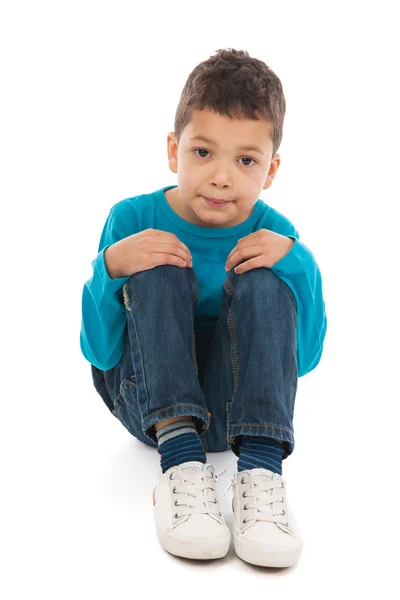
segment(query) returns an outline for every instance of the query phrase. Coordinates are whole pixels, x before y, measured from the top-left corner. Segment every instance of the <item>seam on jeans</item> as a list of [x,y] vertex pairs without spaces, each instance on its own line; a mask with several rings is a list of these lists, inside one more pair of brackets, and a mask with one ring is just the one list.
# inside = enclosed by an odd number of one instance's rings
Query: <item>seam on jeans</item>
[[140,357],[141,366],[143,375],[143,384],[144,392],[146,396],[146,404],[148,408],[149,402],[149,397],[144,366],[143,356],[142,355],[140,345],[138,342],[138,335],[135,320],[136,319],[132,318],[132,322],[135,333],[135,339]]
[[229,401],[227,402],[226,403],[225,423],[226,431],[226,437],[225,435],[226,442],[230,443],[228,438],[229,424],[229,415],[232,403],[233,402]]
[[238,384],[238,364],[236,346],[236,332],[234,323],[231,311],[230,312],[230,308],[228,312],[227,322],[229,330],[231,334],[231,362],[233,374],[234,382],[232,395],[231,402],[233,402],[237,390]]
[[195,366],[196,374],[197,378],[199,373],[198,371],[198,367],[196,351],[196,344],[194,328],[194,320],[192,317],[192,359]]
[[206,413],[207,416],[211,417],[211,413],[206,411],[201,407],[188,403],[178,403],[180,404],[168,405],[170,406],[163,408],[165,409],[160,409],[152,412],[148,414],[146,418],[148,418],[156,414],[164,412],[170,409],[171,408],[187,406],[193,407],[197,409],[203,413]]
[[[228,310],[227,322],[228,326],[231,336],[231,361],[233,373],[234,381],[232,396],[231,401],[232,403],[235,396],[237,388],[238,380],[238,364],[236,347],[236,343],[237,339],[235,326],[232,314],[230,308]],[[229,278],[227,277],[224,282],[224,287],[227,293],[233,297],[235,295],[236,291]]]
[[[194,327],[194,317],[192,317],[192,359],[195,366],[196,374],[197,378],[199,373],[196,351],[196,343]],[[198,286],[196,286],[196,288],[192,294],[191,293],[191,298],[193,310],[195,306],[200,292],[199,291]]]
[[[226,441],[231,444],[231,440],[227,438],[229,438],[229,423],[230,411],[236,392],[238,384],[238,364],[236,346],[236,332],[233,318],[230,308],[228,311],[227,323],[231,336],[231,363],[233,375],[234,382],[233,386],[232,397],[229,403],[229,410],[226,411],[226,427],[227,431],[226,436]],[[224,283],[224,288],[229,295],[233,297],[235,294],[235,289],[228,277],[226,277]]]
[[229,278],[227,277],[224,282],[224,287],[227,292],[232,296],[236,295],[235,294],[235,289],[231,282]]
[[278,426],[268,423],[239,423],[232,426],[231,425],[230,430],[234,427],[247,426],[266,427],[264,426],[271,427],[272,427],[280,430],[289,432],[290,433],[294,436],[294,431],[291,430],[287,428]]

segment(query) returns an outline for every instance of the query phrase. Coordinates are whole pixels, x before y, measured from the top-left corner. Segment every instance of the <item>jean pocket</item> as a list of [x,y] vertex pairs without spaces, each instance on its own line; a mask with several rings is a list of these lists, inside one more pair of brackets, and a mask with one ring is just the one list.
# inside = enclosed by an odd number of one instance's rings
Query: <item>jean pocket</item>
[[142,422],[141,415],[138,408],[137,401],[137,388],[136,383],[128,379],[123,379],[120,386],[120,392],[115,400],[114,405],[113,413],[117,418],[131,434],[139,440],[153,447],[157,447],[156,443],[145,435],[142,428]]

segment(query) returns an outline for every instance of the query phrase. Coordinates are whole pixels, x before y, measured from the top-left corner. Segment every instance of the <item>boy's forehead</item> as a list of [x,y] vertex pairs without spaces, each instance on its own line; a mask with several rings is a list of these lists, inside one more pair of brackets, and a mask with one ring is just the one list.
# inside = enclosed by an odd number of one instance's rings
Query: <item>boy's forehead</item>
[[254,120],[246,118],[230,117],[205,109],[202,111],[196,110],[192,111],[191,118],[182,133],[188,142],[195,141],[195,139],[209,143],[213,142],[217,146],[226,144],[230,146],[234,140],[235,147],[245,149],[245,147],[257,149],[264,154],[271,152],[273,145],[271,135],[271,125],[264,117],[258,120]]

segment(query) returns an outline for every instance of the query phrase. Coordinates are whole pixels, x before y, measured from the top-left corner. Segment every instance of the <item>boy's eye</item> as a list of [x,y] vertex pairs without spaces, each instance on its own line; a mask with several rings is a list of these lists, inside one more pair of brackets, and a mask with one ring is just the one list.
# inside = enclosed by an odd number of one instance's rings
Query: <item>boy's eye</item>
[[[192,151],[196,152],[204,152],[207,154],[209,154],[209,152],[203,148],[197,148]],[[252,161],[255,163],[259,162],[250,157],[243,157],[239,160],[246,159]],[[204,158],[206,157],[202,156],[196,155],[200,158]],[[250,165],[244,165],[247,166],[252,166]]]
[[[193,151],[195,152],[199,152],[197,151],[204,152],[207,154],[209,153],[209,152],[202,148],[198,148]],[[200,157],[203,158],[204,158],[204,156]]]

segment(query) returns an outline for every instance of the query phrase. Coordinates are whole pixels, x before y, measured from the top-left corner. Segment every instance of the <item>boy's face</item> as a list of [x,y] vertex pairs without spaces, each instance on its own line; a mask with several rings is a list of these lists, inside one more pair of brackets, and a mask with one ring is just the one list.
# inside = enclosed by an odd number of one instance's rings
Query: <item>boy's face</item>
[[[270,125],[264,118],[257,121],[249,119],[231,119],[207,109],[193,111],[191,120],[183,131],[178,145],[174,131],[168,134],[168,157],[171,171],[177,174],[178,187],[168,191],[181,217],[194,224],[205,227],[229,227],[242,223],[250,216],[262,189],[266,189],[271,185],[280,163],[279,153],[272,156],[273,145],[270,135]],[[230,201],[221,207],[211,206],[205,202],[204,197]],[[257,146],[260,151],[243,149],[244,146]],[[198,136],[208,138],[209,142],[193,138]]]

